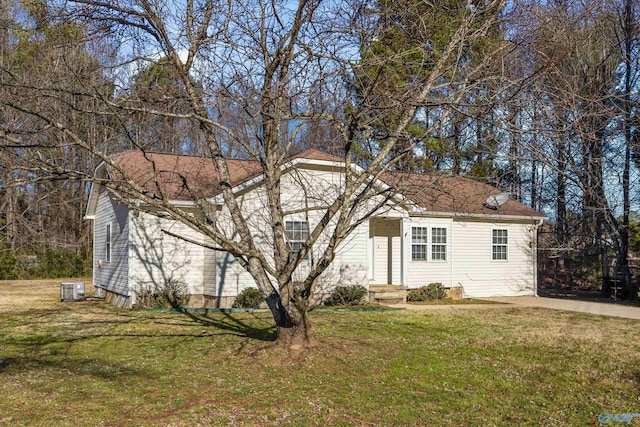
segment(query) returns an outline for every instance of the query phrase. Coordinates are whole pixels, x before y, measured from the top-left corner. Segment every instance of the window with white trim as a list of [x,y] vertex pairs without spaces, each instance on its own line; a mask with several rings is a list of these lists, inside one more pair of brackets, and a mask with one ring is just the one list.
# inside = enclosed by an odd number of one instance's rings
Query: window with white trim
[[412,236],[411,247],[412,261],[426,261],[428,258],[428,227],[411,227]]
[[492,260],[497,260],[504,261],[508,260],[508,230],[504,229],[493,229],[492,232]]
[[431,261],[447,261],[447,229],[443,227],[433,227],[431,230]]
[[[287,240],[287,244],[290,250],[296,252],[300,251],[309,238],[309,230],[307,221],[285,221],[285,233]],[[305,258],[305,260],[308,256],[308,253]]]
[[111,223],[107,223],[106,226],[105,247],[105,262],[111,262],[112,244],[111,227]]

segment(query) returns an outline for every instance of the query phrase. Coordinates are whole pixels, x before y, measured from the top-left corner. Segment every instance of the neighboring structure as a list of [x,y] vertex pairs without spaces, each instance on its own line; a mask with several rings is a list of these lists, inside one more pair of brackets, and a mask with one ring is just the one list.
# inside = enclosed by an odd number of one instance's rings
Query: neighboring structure
[[[358,227],[340,247],[332,266],[322,276],[319,288],[324,295],[336,285],[358,284],[368,287],[381,284],[403,285],[411,289],[437,281],[464,297],[536,295],[536,253],[537,227],[546,218],[538,212],[512,199],[501,199],[499,189],[467,178],[416,174],[386,173],[378,185],[397,189],[397,193],[385,207]],[[204,237],[181,223],[131,209],[120,203],[104,186],[93,184],[85,218],[94,220],[94,285],[104,290],[108,301],[121,307],[131,307],[144,292],[170,284],[186,285],[193,306],[229,307],[238,293],[255,284],[251,276],[238,265],[230,254],[205,248],[175,237],[179,235],[196,242],[203,242]],[[213,162],[208,158],[129,151],[117,155],[112,158],[134,181],[155,195],[159,192],[173,203],[192,209],[196,199],[206,198],[215,209],[216,225],[232,234],[231,223],[226,216]],[[282,184],[284,210],[298,212],[286,218],[285,225],[290,244],[305,240],[309,229],[319,220],[317,211],[302,209],[311,202],[322,201],[344,182],[344,162],[339,158],[313,150],[308,150],[291,158],[284,168]],[[264,192],[261,186],[261,167],[257,161],[229,160],[232,183],[254,231],[264,230]],[[97,173],[117,181],[120,174],[102,165]],[[269,234],[263,233],[262,244],[268,245]],[[313,252],[306,263],[313,263]]]

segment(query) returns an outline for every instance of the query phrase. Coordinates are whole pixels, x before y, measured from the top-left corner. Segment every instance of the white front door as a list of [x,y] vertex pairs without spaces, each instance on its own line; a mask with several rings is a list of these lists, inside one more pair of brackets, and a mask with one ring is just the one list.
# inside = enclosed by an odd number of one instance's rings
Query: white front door
[[373,241],[373,282],[377,284],[400,284],[400,257],[401,253],[400,242],[400,220],[396,219],[372,219],[370,227]]
[[393,245],[389,243],[389,237],[385,236],[374,236],[374,282],[380,284],[386,284],[391,283],[390,273],[392,270],[389,261],[392,256],[391,251]]

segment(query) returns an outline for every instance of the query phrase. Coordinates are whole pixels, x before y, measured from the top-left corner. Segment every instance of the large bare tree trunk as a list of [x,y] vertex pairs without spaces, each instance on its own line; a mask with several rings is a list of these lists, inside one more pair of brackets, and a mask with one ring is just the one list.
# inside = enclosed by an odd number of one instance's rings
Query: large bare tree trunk
[[284,345],[295,346],[313,346],[313,341],[312,324],[310,320],[308,310],[303,307],[299,307],[294,304],[284,304],[279,294],[271,294],[266,300],[274,318],[277,330],[278,338],[278,342]]

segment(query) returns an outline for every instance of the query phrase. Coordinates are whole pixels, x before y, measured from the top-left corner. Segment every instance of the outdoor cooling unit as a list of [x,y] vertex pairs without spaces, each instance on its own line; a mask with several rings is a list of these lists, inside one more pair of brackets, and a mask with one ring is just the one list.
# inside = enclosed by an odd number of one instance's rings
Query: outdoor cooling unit
[[61,282],[61,296],[60,298],[62,302],[76,301],[80,301],[85,299],[85,282]]

